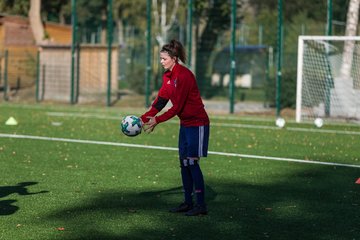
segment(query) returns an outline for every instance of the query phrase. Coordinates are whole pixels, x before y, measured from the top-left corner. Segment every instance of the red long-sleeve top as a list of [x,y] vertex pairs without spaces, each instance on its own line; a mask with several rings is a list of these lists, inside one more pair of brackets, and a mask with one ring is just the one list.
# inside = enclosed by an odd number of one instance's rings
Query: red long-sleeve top
[[[166,71],[163,75],[162,79],[163,79],[162,85],[158,93],[158,95],[147,112],[142,115],[141,118],[144,123],[148,121],[148,117],[155,117],[157,123],[165,122],[176,115],[179,117],[181,126],[198,126],[209,125],[209,118],[205,110],[200,94],[194,74],[186,67],[176,63],[172,70],[173,71]],[[165,106],[170,99],[172,107],[162,114],[158,116],[156,116]]]

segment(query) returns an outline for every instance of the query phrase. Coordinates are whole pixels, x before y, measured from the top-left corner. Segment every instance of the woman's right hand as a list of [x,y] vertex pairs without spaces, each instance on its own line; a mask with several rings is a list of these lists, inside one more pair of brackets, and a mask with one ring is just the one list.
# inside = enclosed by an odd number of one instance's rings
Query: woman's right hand
[[157,124],[156,119],[155,117],[150,117],[150,116],[146,118],[150,119],[145,123],[142,125],[145,132],[150,133],[153,131]]

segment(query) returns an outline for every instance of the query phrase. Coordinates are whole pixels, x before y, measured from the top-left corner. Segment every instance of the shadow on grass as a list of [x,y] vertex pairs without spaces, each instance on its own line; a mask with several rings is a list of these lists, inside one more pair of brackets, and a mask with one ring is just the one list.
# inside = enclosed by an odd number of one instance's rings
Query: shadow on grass
[[14,203],[18,201],[12,199],[10,200],[1,200],[0,203],[0,216],[3,215],[10,215],[15,213],[19,208],[19,207],[12,205]]
[[207,201],[209,208],[209,215],[200,217],[187,217],[180,214],[173,214],[166,211],[182,198],[182,192],[180,187],[155,191],[138,192],[134,191],[118,192],[107,192],[98,194],[87,202],[73,207],[56,211],[47,217],[52,220],[56,219],[64,224],[65,230],[59,234],[58,239],[76,240],[85,239],[111,240],[120,239],[223,239],[353,239],[357,239],[360,234],[360,200],[359,187],[353,183],[354,169],[347,171],[342,168],[342,174],[334,174],[334,170],[314,169],[310,171],[293,173],[288,175],[274,176],[270,182],[265,179],[257,180],[253,183],[230,180],[215,181],[208,177],[207,196]]
[[[36,192],[32,193],[28,191],[27,187],[30,186],[37,184],[39,182],[21,182],[16,185],[12,186],[0,186],[0,198],[3,198],[12,194],[25,195],[30,195],[42,193],[46,193],[49,191],[44,191]],[[19,207],[12,205],[14,203],[18,201],[13,199],[9,199],[7,200],[1,200],[0,203],[0,215],[9,215],[13,214],[17,211],[18,211]]]

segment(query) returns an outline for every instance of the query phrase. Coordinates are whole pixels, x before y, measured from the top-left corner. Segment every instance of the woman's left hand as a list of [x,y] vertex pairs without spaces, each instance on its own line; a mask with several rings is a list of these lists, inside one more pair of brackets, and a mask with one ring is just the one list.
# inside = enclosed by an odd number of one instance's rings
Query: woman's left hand
[[144,131],[148,133],[151,133],[153,131],[157,124],[155,117],[146,117],[150,120],[146,122],[143,126]]

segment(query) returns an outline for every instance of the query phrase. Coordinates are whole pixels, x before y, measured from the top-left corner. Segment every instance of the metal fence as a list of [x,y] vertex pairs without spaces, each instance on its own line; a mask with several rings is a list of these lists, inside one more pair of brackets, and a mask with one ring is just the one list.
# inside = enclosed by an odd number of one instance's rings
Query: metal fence
[[[132,95],[140,96],[137,101],[140,106],[146,106],[151,102],[152,96],[161,86],[161,77],[163,70],[159,64],[159,50],[162,45],[173,38],[180,40],[186,47],[188,59],[187,65],[196,75],[200,90],[205,102],[223,102],[227,112],[256,111],[268,111],[276,107],[276,74],[278,48],[277,43],[277,14],[265,21],[248,21],[245,17],[245,11],[234,1],[209,1],[203,9],[196,5],[197,1],[188,0],[168,1],[166,7],[153,5],[155,1],[130,1],[126,7],[138,9],[138,14],[131,16],[117,14],[111,15],[109,11],[106,19],[91,26],[76,24],[73,33],[73,43],[66,46],[46,46],[36,47],[29,51],[18,51],[8,48],[1,53],[0,81],[2,100],[11,101],[63,101],[71,103],[95,102],[107,105],[117,105]],[[285,21],[291,16],[285,16],[281,31],[283,39],[282,48],[282,63],[281,108],[291,107],[295,106],[297,37],[301,35],[325,35],[326,15],[323,22]],[[218,9],[222,9],[221,15]]]

